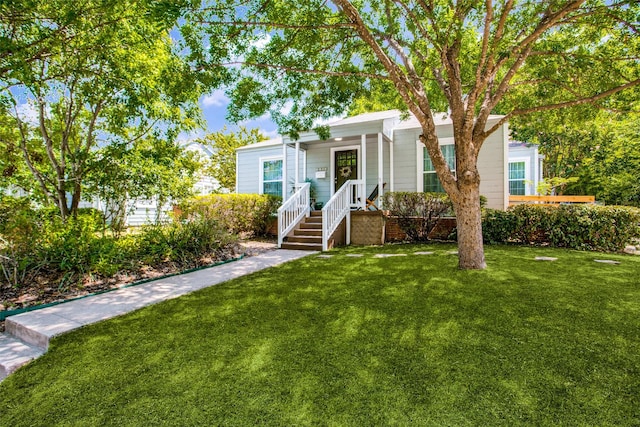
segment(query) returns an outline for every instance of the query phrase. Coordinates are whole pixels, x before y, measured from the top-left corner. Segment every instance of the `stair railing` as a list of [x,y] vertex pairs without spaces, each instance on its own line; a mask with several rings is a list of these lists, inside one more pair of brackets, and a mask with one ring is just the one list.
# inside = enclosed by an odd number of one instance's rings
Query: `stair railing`
[[360,204],[364,193],[364,182],[361,180],[347,180],[334,194],[322,209],[322,241],[323,251],[328,250],[329,239],[338,227],[343,219],[346,217],[346,245],[350,244],[350,211],[352,207]]
[[288,200],[286,200],[278,210],[278,247],[282,246],[283,239],[288,235],[303,218],[309,215],[310,209],[310,183],[303,183],[300,187]]

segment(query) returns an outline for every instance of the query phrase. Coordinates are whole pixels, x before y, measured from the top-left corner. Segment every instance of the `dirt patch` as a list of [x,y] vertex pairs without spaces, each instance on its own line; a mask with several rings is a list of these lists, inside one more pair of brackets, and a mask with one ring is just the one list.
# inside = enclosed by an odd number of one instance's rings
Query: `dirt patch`
[[[67,300],[98,292],[120,288],[127,285],[144,280],[151,280],[178,273],[195,268],[202,267],[236,258],[240,256],[254,256],[276,249],[276,242],[272,239],[264,239],[262,240],[248,240],[240,241],[236,247],[217,253],[212,257],[203,258],[190,265],[181,265],[177,263],[167,263],[151,266],[142,266],[138,270],[122,272],[108,278],[96,276],[91,274],[67,276],[40,274],[29,281],[30,285],[16,288],[0,283],[0,312],[7,310],[14,310],[38,305]],[[4,332],[4,322],[3,319],[0,323],[0,332]]]

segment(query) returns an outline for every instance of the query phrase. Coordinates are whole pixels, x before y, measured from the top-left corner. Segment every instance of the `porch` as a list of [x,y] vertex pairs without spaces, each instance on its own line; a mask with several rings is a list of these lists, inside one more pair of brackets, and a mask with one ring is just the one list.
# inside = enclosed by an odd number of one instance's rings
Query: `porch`
[[[393,191],[394,184],[393,157],[393,140],[383,132],[354,135],[341,128],[342,132],[332,132],[333,136],[327,140],[319,140],[315,133],[303,135],[296,141],[283,141],[283,181],[286,185],[284,202],[278,213],[278,246],[316,250],[326,250],[337,244],[350,244],[351,212],[382,208],[382,197],[385,191]],[[376,195],[375,204],[367,203],[373,191]],[[320,209],[312,215],[315,205]],[[285,176],[288,170],[294,176]]]

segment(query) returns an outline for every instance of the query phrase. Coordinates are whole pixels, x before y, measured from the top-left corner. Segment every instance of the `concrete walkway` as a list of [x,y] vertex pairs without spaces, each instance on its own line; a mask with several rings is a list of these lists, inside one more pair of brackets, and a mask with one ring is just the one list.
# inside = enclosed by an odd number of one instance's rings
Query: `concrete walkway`
[[73,301],[46,308],[9,317],[5,320],[5,333],[0,335],[0,381],[19,367],[43,354],[47,349],[51,338],[86,325],[118,316],[158,302],[177,297],[207,287],[309,255],[314,252],[290,250],[274,250],[256,256],[190,273],[174,276]]

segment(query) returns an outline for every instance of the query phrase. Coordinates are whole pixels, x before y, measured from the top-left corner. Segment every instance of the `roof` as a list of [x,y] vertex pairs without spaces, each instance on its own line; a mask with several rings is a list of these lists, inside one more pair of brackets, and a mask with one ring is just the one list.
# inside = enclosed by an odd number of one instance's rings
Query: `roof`
[[379,112],[365,113],[358,115],[344,118],[334,122],[329,123],[328,126],[332,127],[337,126],[352,124],[356,124],[373,121],[377,121],[400,116],[401,112],[398,110],[388,110]]
[[251,144],[237,148],[236,151],[240,151],[249,149],[253,149],[263,147],[267,147],[271,146],[282,145],[283,141],[281,137],[278,137],[278,138]]
[[[394,130],[407,129],[412,129],[421,128],[421,125],[412,113],[409,118],[401,122],[393,128]],[[437,112],[433,114],[435,126],[450,125],[453,123],[448,113]],[[505,117],[500,115],[490,115],[488,120],[495,120]]]

